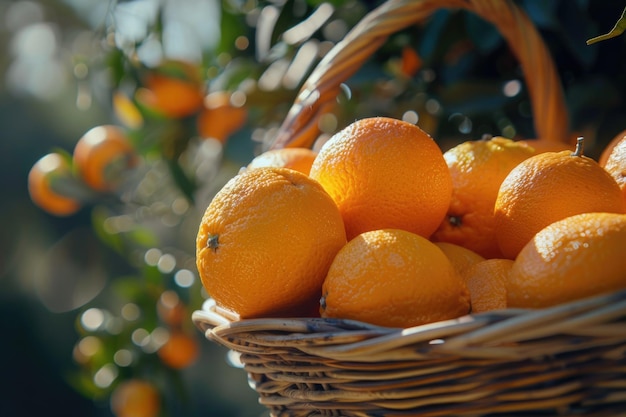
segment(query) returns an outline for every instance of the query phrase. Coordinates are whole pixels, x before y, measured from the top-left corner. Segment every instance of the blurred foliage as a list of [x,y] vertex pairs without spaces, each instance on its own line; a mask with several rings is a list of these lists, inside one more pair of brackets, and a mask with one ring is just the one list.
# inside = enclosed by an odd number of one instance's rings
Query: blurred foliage
[[[216,191],[271,140],[308,74],[335,43],[380,1],[355,0],[213,1],[190,0],[105,2],[68,0],[64,1],[0,1],[1,39],[8,46],[0,61],[5,80],[0,118],[37,147],[5,137],[1,140],[4,155],[21,154],[20,179],[15,186],[15,173],[8,170],[10,159],[4,160],[3,182],[24,204],[26,172],[43,153],[58,151],[71,160],[73,148],[80,137],[93,126],[112,124],[122,126],[142,163],[122,173],[122,184],[106,192],[91,189],[77,175],[69,186],[54,189],[80,201],[82,209],[68,218],[55,218],[28,208],[23,227],[10,223],[22,207],[5,205],[2,215],[7,224],[1,246],[17,261],[3,261],[2,274],[30,284],[4,284],[5,289],[25,288],[47,309],[37,309],[37,341],[56,332],[41,330],[48,322],[65,319],[72,325],[56,324],[65,343],[35,347],[53,361],[60,356],[73,362],[61,369],[63,380],[95,405],[98,415],[110,415],[109,397],[124,380],[138,379],[150,380],[163,396],[161,415],[255,416],[263,413],[252,390],[242,391],[246,376],[223,357],[227,352],[206,342],[188,318],[206,297],[195,271],[194,247],[197,224],[206,205]],[[377,115],[412,118],[444,147],[487,134],[533,138],[533,115],[518,64],[500,34],[490,25],[468,12],[440,10],[424,23],[395,33],[347,83],[331,131],[358,118]],[[543,35],[563,82],[573,131],[585,133],[587,154],[594,156],[625,126],[626,57],[624,36],[588,46],[585,41],[610,29],[619,17],[623,2],[517,0]],[[199,123],[202,106],[180,117],[165,114],[140,95],[163,61],[190,62],[199,74],[202,95],[225,91],[230,99],[226,106],[246,109],[246,121],[221,137],[203,137]],[[167,365],[158,353],[175,331],[195,339],[201,354],[181,370]],[[0,404],[0,415],[18,415],[17,408]],[[32,242],[15,242],[10,236],[35,236]],[[16,108],[31,122],[17,122]],[[185,72],[175,71],[171,78],[190,78]],[[170,320],[174,311],[184,311],[177,320]],[[7,332],[20,331],[7,324]]]

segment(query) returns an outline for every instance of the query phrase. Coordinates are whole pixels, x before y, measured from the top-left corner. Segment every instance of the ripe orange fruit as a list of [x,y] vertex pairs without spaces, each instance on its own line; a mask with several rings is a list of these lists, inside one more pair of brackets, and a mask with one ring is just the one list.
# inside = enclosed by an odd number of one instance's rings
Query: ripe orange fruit
[[452,184],[449,171],[443,158],[442,151],[430,136],[417,126],[397,119],[380,117],[358,120],[332,136],[321,148],[311,168],[310,176],[321,184],[337,204],[344,220],[348,240],[366,231],[388,228],[403,229],[428,238],[442,222],[450,203]]
[[309,175],[312,164],[318,153],[308,148],[280,148],[266,151],[257,156],[248,164],[247,168],[270,167],[281,167],[293,169],[303,173]]
[[470,302],[468,289],[446,256],[435,244],[416,234],[398,229],[386,229],[366,232],[349,241],[337,254],[329,270],[322,289],[321,317],[352,319],[383,326],[404,328],[459,317],[469,312]]
[[110,401],[111,410],[116,417],[155,417],[159,414],[161,407],[161,400],[159,392],[153,384],[147,381],[138,379],[130,379],[122,382],[115,388],[111,396]]
[[112,125],[100,125],[92,128],[81,137],[76,144],[73,153],[73,162],[80,176],[87,185],[99,191],[109,191],[115,188],[129,170],[137,164],[138,158],[124,131],[119,127]]
[[609,156],[615,147],[620,143],[626,141],[624,138],[626,137],[626,130],[623,130],[614,137],[604,148],[598,159],[599,164],[604,167]]
[[528,243],[537,232],[554,222],[573,215],[588,212],[607,212],[622,213],[626,212],[626,203],[616,182],[609,174],[592,159],[582,155],[582,151],[579,146],[575,153],[569,151],[541,153],[527,159],[514,168],[501,184],[495,206],[494,214],[497,241],[505,258],[514,259],[522,248]]
[[534,154],[533,149],[512,140],[501,137],[493,137],[485,140],[467,141],[448,150],[443,155],[451,174],[453,187],[451,201],[446,217],[432,236],[432,240],[454,243],[466,247],[486,258],[502,257],[495,235],[494,214],[495,203],[501,183],[511,170],[521,162]]
[[63,195],[55,189],[55,184],[65,179],[71,179],[73,178],[70,166],[66,159],[61,155],[57,153],[50,153],[39,159],[32,167],[29,172],[28,179],[28,189],[31,200],[39,207],[49,213],[58,216],[67,216],[76,213],[81,207],[81,203],[77,200],[68,196]]
[[204,96],[204,86],[199,67],[196,63],[176,60],[169,60],[164,62],[157,67],[149,70],[145,75],[143,82],[144,87],[138,89],[136,93],[137,101],[150,109],[170,118],[179,118],[191,115],[201,108]]
[[508,302],[509,307],[537,308],[553,306],[562,303],[626,288],[626,258],[624,251],[626,247],[626,215],[611,213],[583,213],[560,220],[543,229],[522,249],[514,263],[507,282]]
[[284,168],[265,167],[245,171],[232,178],[216,195],[205,211],[198,232],[196,244],[197,266],[203,285],[219,307],[243,318],[309,314],[318,308],[322,282],[335,255],[346,242],[344,225],[336,205],[320,184],[300,172]]
[[194,337],[181,331],[175,331],[170,334],[168,340],[157,350],[157,354],[163,363],[169,367],[175,369],[182,369],[187,367],[195,362],[199,355],[199,345],[198,340]]
[[457,272],[462,276],[468,268],[474,264],[485,260],[484,257],[471,250],[459,245],[447,242],[435,242],[435,246],[439,247],[449,260]]
[[603,167],[615,180],[620,188],[623,196],[626,202],[626,131],[620,139],[611,145],[610,150],[606,156]]
[[506,284],[514,261],[509,259],[491,258],[474,264],[467,269],[463,277],[469,289],[472,309],[472,313],[478,313],[507,308],[507,293]]
[[203,101],[203,106],[199,114],[196,122],[198,133],[202,138],[212,138],[225,143],[230,136],[242,128],[245,124],[248,113],[245,107],[232,104],[230,93],[223,91],[219,91],[208,94]]

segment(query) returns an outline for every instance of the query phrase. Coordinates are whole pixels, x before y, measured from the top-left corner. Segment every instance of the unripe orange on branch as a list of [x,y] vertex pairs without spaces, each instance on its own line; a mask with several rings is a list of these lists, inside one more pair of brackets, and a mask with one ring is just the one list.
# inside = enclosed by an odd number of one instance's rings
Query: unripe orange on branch
[[200,71],[200,65],[190,62],[175,60],[167,60],[155,68],[148,70],[144,77],[143,86],[137,90],[136,97],[137,101],[148,108],[171,118],[180,118],[191,115],[201,108],[204,96],[204,86]]
[[156,387],[151,383],[147,381],[139,379],[131,379],[121,382],[115,388],[111,396],[110,401],[111,410],[116,417],[154,417],[158,416],[161,409],[161,397]]
[[78,173],[87,185],[99,191],[109,191],[115,188],[128,170],[136,165],[138,158],[124,131],[119,127],[112,125],[100,125],[92,128],[81,137],[76,144],[73,153],[73,161]]
[[157,354],[163,363],[169,367],[175,369],[183,369],[188,367],[194,363],[198,357],[200,351],[198,340],[193,336],[176,329],[175,331],[171,332],[168,339],[163,346],[161,346],[157,352]]
[[196,122],[198,133],[201,138],[211,138],[219,141],[225,143],[229,137],[244,126],[248,115],[246,107],[234,105],[231,100],[231,93],[224,91],[217,91],[209,94],[204,97],[203,104]]
[[75,213],[81,208],[81,203],[72,197],[60,194],[54,187],[55,182],[72,179],[71,167],[64,157],[58,153],[50,153],[39,159],[33,166],[29,172],[28,177],[28,189],[31,200],[39,207],[49,213],[58,216],[67,216]]

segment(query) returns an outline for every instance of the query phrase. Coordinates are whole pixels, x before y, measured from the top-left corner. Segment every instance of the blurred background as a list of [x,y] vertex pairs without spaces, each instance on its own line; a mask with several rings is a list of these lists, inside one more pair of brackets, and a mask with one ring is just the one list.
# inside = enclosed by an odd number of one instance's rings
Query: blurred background
[[[145,416],[266,416],[244,374],[227,350],[205,340],[189,319],[206,297],[195,271],[194,248],[198,221],[211,196],[270,141],[311,69],[363,16],[382,2],[363,0],[146,0],[124,1],[80,0],[0,0],[0,179],[3,192],[0,203],[0,416],[123,416],[124,410],[116,409],[125,381],[146,381],[149,385],[127,385],[143,394]],[[423,23],[395,33],[345,85],[336,109],[321,131],[328,135],[357,118],[384,114],[413,121],[430,133],[444,148],[488,134],[517,138],[534,138],[532,111],[521,72],[506,43],[493,27],[470,13],[440,10]],[[585,136],[587,156],[597,157],[605,145],[626,127],[626,35],[589,45],[585,41],[612,29],[626,5],[622,0],[517,0],[545,39],[563,84],[572,131]],[[96,126],[116,125],[131,146],[108,150],[90,141],[91,181],[79,175],[83,168],[73,149]],[[63,213],[54,213],[30,199],[29,172],[44,155],[55,154],[62,165],[38,164],[38,186],[66,197]]]

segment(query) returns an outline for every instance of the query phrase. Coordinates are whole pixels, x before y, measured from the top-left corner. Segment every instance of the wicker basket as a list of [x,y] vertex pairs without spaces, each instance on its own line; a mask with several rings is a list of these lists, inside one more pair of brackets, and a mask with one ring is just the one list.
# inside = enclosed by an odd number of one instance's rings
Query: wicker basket
[[254,388],[260,396],[260,403],[268,407],[273,416],[506,416],[559,415],[611,416],[626,415],[626,291],[535,311],[511,309],[465,316],[458,319],[404,329],[385,328],[347,320],[325,319],[253,319],[231,322],[217,311],[211,300],[207,301],[203,310],[194,312],[193,320],[209,339],[237,352]]
[[[237,354],[261,403],[275,416],[514,416],[546,415],[626,416],[626,290],[541,310],[512,309],[465,316],[458,319],[405,329],[386,328],[348,320],[303,318],[233,320],[208,299],[202,310],[193,313],[192,319],[209,340],[224,346]],[[273,147],[310,146],[318,136],[317,121],[330,107],[344,81],[394,32],[424,19],[441,7],[470,10],[496,25],[517,57],[524,72],[532,103],[537,137],[562,142],[568,135],[568,124],[562,89],[551,58],[535,28],[524,13],[512,2],[501,0],[391,0],[369,14],[323,59],[306,81],[285,120]]]

